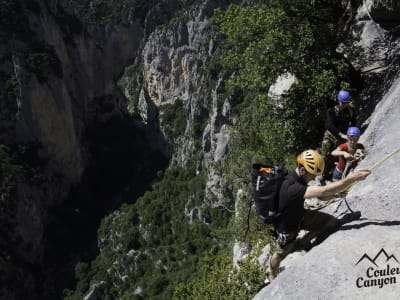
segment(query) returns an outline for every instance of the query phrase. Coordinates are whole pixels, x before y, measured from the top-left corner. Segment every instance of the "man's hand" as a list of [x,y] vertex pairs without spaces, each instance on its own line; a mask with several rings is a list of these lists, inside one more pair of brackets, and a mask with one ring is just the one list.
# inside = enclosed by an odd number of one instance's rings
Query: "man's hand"
[[354,156],[347,152],[344,152],[344,155],[343,155],[346,161],[347,160],[353,160],[354,158]]
[[349,178],[353,181],[358,181],[366,179],[370,174],[372,172],[369,169],[365,168],[366,169],[361,169],[353,172],[349,175],[348,176],[347,178]]

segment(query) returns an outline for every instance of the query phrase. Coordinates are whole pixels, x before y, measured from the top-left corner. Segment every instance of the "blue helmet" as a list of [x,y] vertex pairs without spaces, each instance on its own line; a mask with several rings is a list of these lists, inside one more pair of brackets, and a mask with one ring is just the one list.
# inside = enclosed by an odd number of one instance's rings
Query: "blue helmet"
[[340,90],[337,96],[338,101],[341,102],[346,103],[351,101],[350,98],[350,93],[348,91],[344,90]]
[[354,136],[359,137],[360,135],[360,129],[357,127],[349,127],[347,131],[347,136]]

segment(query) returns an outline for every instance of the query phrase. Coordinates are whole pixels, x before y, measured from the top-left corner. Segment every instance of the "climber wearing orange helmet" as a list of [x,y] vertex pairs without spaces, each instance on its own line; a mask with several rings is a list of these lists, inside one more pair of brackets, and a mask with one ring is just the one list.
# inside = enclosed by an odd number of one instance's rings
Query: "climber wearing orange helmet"
[[[274,225],[275,232],[277,237],[275,251],[270,260],[270,270],[269,281],[273,280],[277,275],[280,263],[289,253],[296,249],[302,249],[307,250],[312,247],[311,240],[321,234],[334,229],[339,224],[336,218],[330,215],[314,210],[309,210],[304,208],[304,202],[305,198],[312,198],[316,197],[322,200],[327,200],[334,195],[342,191],[351,184],[356,181],[365,179],[371,172],[367,169],[363,169],[352,173],[344,179],[325,186],[308,186],[308,183],[323,173],[325,165],[323,157],[316,150],[307,150],[298,155],[297,159],[298,167],[289,173],[282,184],[280,191],[279,208],[280,215]],[[309,231],[303,238],[297,240],[297,235],[301,229]]]

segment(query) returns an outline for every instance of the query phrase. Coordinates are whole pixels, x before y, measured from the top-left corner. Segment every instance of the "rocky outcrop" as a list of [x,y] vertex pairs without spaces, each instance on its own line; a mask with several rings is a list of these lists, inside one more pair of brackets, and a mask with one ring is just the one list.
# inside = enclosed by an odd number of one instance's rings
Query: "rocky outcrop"
[[[399,70],[398,66],[399,54],[398,56],[399,41],[396,29],[396,21],[399,25],[399,20],[393,17],[398,8],[398,4],[394,1],[388,1],[369,0],[361,2],[359,6],[354,8],[356,13],[350,29],[354,42],[348,47],[343,45],[338,48],[338,51],[343,53],[349,60],[354,67],[357,77],[360,76],[360,84],[357,88],[360,94],[357,98],[361,112],[360,115],[360,120],[365,121],[372,112],[377,103],[383,96],[384,92],[389,89]],[[386,25],[391,24],[389,29]]]
[[364,1],[364,7],[360,8],[370,15],[372,19],[376,21],[382,28],[388,31],[392,34],[397,35],[400,33],[400,29],[399,25],[400,21],[400,4],[395,1],[391,1],[376,0],[372,1]]
[[[167,28],[158,28],[150,35],[143,50],[143,85],[141,93],[142,102],[149,103],[141,107],[150,107],[154,105],[160,107],[166,103],[172,103],[178,100],[184,101],[187,122],[184,140],[174,147],[175,152],[174,157],[181,164],[185,165],[193,149],[183,145],[194,145],[191,129],[196,121],[208,119],[208,115],[203,110],[210,111],[210,105],[211,101],[208,86],[204,83],[210,78],[205,78],[204,65],[214,50],[209,18],[214,8],[222,5],[225,1],[206,1],[203,3],[196,5],[192,9],[184,11],[180,17],[170,22]],[[140,112],[144,119],[154,120],[154,116],[148,115],[158,111],[148,110]],[[180,153],[181,149],[186,149],[186,153]]]
[[[220,80],[216,83],[216,87],[210,92],[210,75],[205,72],[204,67],[215,51],[212,31],[209,19],[215,7],[226,5],[225,1],[205,1],[182,13],[181,17],[174,20],[166,27],[156,29],[149,37],[143,50],[143,86],[140,92],[140,114],[144,120],[157,120],[158,110],[153,107],[159,107],[162,113],[162,106],[177,101],[183,101],[186,123],[184,135],[176,139],[170,141],[172,158],[173,163],[183,166],[187,165],[193,158],[193,154],[197,151],[203,152],[204,156],[198,166],[199,170],[207,167],[209,177],[206,190],[206,202],[216,197],[221,200],[225,197],[220,189],[222,180],[220,172],[213,170],[213,162],[219,161],[226,155],[229,138],[229,130],[225,124],[230,110],[229,98],[221,102],[219,90]],[[199,139],[199,134],[203,136],[201,144],[195,139]],[[195,132],[195,128],[201,128],[201,132]]]

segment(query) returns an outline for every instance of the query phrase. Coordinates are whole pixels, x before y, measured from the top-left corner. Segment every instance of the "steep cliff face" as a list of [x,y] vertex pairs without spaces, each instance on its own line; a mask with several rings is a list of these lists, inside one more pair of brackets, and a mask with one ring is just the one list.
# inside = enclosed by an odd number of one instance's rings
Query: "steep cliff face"
[[399,45],[398,34],[398,25],[399,21],[395,14],[399,6],[393,1],[362,1],[359,6],[353,8],[354,14],[353,22],[349,32],[354,38],[355,42],[347,48],[347,46],[339,47],[338,51],[343,52],[357,71],[361,73],[363,86],[360,86],[360,96],[361,112],[360,116],[363,121],[371,114],[378,101],[382,98],[383,94],[389,89],[398,71],[398,57],[397,53]]
[[[41,42],[53,48],[58,59],[63,76],[55,76],[51,73],[45,83],[41,82],[27,70],[16,54],[14,64],[20,92],[16,125],[16,134],[17,142],[25,143],[37,138],[47,149],[58,163],[62,172],[73,182],[79,179],[85,166],[84,150],[80,147],[86,124],[93,121],[97,117],[95,109],[104,102],[108,104],[107,111],[101,111],[102,122],[114,116],[119,117],[123,114],[123,107],[120,103],[121,99],[115,92],[115,80],[122,71],[127,62],[133,58],[143,34],[143,25],[137,20],[130,24],[116,26],[81,29],[81,36],[76,33],[70,33],[67,40],[65,29],[60,26],[59,14],[65,14],[60,7],[56,7],[53,12],[45,3],[38,2],[40,12],[25,11],[29,28],[34,28],[32,34]],[[71,24],[62,24],[67,27]]]
[[184,111],[187,121],[184,138],[175,148],[174,158],[182,165],[186,164],[194,150],[194,141],[193,124],[206,121],[212,113],[212,107],[210,91],[210,78],[205,77],[204,66],[214,52],[213,45],[213,39],[209,19],[214,9],[224,5],[226,1],[206,1],[184,12],[177,19],[170,22],[167,28],[156,29],[149,37],[143,50],[143,84],[140,101],[153,104],[160,107],[179,100],[184,102]]
[[[42,284],[50,265],[60,263],[56,271],[62,272],[63,264],[74,260],[73,255],[79,255],[79,247],[74,247],[71,239],[81,231],[82,237],[81,242],[90,248],[95,241],[95,234],[102,215],[120,202],[122,196],[115,197],[116,192],[129,181],[134,180],[139,184],[130,190],[133,195],[141,194],[158,169],[162,169],[167,157],[162,146],[152,143],[153,136],[157,136],[158,126],[147,126],[139,118],[133,119],[126,108],[126,101],[117,86],[117,80],[123,72],[125,66],[139,54],[146,27],[142,14],[154,4],[150,2],[137,11],[130,11],[129,18],[117,25],[85,25],[77,17],[77,8],[64,1],[7,1],[1,12],[3,17],[1,55],[2,89],[6,90],[3,98],[9,102],[2,101],[1,143],[16,149],[26,161],[27,168],[33,168],[40,178],[34,182],[27,172],[18,174],[15,192],[10,200],[8,214],[1,216],[3,223],[12,224],[7,235],[2,237],[2,279],[9,285],[2,285],[2,297],[9,299],[24,297],[32,292],[31,298],[35,297],[33,290]],[[90,234],[77,227],[70,227],[71,233],[67,229],[73,219],[83,227],[91,227]],[[70,246],[72,255],[54,252]],[[23,288],[15,289],[20,284]]]
[[[213,195],[222,198],[222,192],[214,188],[221,180],[221,174],[217,175],[217,171],[213,169],[213,163],[219,161],[226,154],[229,135],[226,125],[230,107],[229,98],[224,99],[220,91],[221,80],[217,78],[210,78],[210,74],[206,69],[206,65],[216,50],[214,44],[215,37],[210,25],[210,18],[215,8],[226,6],[226,1],[204,1],[194,5],[190,9],[183,11],[177,18],[172,20],[167,26],[158,28],[149,35],[142,52],[143,62],[140,82],[142,82],[138,100],[137,111],[142,117],[150,123],[158,122],[159,110],[162,130],[170,124],[163,123],[163,106],[182,102],[184,107],[183,111],[177,111],[176,119],[180,117],[185,120],[182,135],[169,141],[169,150],[168,154],[172,154],[173,165],[185,166],[192,160],[198,161],[198,169],[209,168],[209,178],[207,191],[214,189]],[[196,157],[201,153],[202,157]],[[160,108],[155,110],[154,106]],[[198,136],[202,136],[201,141]]]
[[[354,211],[361,211],[361,219],[344,225],[320,244],[307,252],[291,254],[282,265],[281,272],[276,280],[259,292],[254,299],[318,299],[374,299],[378,298],[398,299],[399,266],[398,261],[400,240],[397,233],[399,229],[398,202],[399,183],[397,174],[400,158],[398,153],[381,163],[366,180],[353,187],[345,199],[340,200],[323,210],[340,218]],[[366,70],[363,74],[365,80],[371,86],[365,86],[361,94],[362,100],[378,103],[370,117],[363,125],[368,125],[360,140],[368,151],[368,155],[359,167],[371,167],[400,146],[400,135],[398,129],[398,94],[399,90],[398,65],[392,63],[398,60],[398,35],[396,29],[400,21],[392,14],[398,7],[394,1],[365,1],[360,5],[352,28],[357,39],[356,45],[345,50],[348,57],[352,57],[355,68]]]

